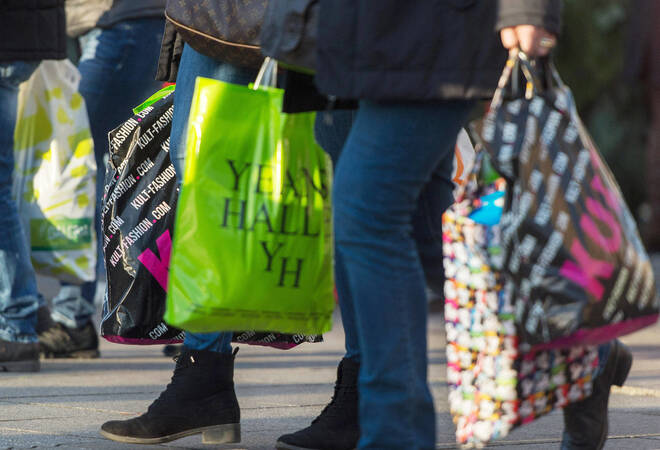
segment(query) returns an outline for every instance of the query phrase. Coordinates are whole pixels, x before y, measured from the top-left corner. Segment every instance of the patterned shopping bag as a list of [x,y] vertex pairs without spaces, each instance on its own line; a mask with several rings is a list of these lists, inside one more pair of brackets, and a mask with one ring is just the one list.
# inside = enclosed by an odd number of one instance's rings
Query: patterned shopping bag
[[[575,347],[567,349],[525,353],[520,350],[515,321],[515,306],[504,290],[505,285],[501,268],[503,259],[499,224],[487,225],[476,220],[492,223],[493,210],[501,209],[505,187],[505,180],[491,177],[485,185],[477,181],[484,155],[479,152],[476,166],[461,196],[443,217],[443,243],[446,280],[445,289],[445,317],[447,337],[447,357],[450,410],[456,425],[457,444],[480,447],[491,440],[504,437],[514,428],[537,419],[553,410],[584,398],[591,393],[593,376],[598,366],[597,347]],[[488,204],[495,197],[494,204]]]

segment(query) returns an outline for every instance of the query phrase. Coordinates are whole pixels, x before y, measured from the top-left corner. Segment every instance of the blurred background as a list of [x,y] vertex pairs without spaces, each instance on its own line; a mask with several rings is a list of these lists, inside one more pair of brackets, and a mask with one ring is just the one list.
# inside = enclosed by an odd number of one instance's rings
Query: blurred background
[[[660,0],[564,0],[563,32],[556,53],[556,63],[564,81],[572,88],[581,117],[618,180],[626,200],[637,220],[650,251],[660,251],[660,150],[657,136],[651,149],[651,134],[658,136],[658,93],[660,89]],[[656,115],[654,131],[651,131],[652,118],[651,109],[655,101]]]

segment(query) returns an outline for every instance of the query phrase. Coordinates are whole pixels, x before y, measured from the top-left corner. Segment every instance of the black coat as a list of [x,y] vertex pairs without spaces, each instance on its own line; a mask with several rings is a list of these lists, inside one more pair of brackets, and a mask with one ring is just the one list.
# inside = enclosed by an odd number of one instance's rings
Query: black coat
[[66,26],[64,8],[64,0],[0,0],[0,61],[40,60],[45,59],[62,59],[66,57]]
[[496,30],[506,26],[524,24],[539,25],[557,34],[560,30],[561,0],[320,0],[318,58],[316,84],[321,92],[343,98],[354,98],[380,100],[423,100],[461,98],[486,98],[492,95],[507,56]]

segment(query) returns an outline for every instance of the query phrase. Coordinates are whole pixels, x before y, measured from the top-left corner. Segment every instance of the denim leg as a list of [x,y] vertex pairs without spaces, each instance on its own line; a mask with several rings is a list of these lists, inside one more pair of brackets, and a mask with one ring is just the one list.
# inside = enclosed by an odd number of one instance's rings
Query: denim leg
[[39,64],[35,62],[0,63],[0,339],[6,341],[33,342],[37,340],[35,331],[36,315],[39,299],[34,271],[32,266],[27,242],[12,194],[12,177],[14,166],[14,131],[16,123],[18,90],[19,84],[29,78]]
[[[426,316],[427,310],[423,271],[412,234],[412,220],[420,194],[437,167],[449,167],[457,134],[473,103],[465,101],[427,103],[362,101],[336,170],[333,197],[337,261],[338,283],[347,283],[339,289],[348,292],[355,311],[355,324],[361,358],[359,382],[361,439],[358,447],[380,449],[397,448],[420,449],[435,448],[435,420],[433,402],[427,382]],[[450,183],[444,183],[448,192],[441,197],[450,199]],[[443,180],[450,180],[451,170],[443,174]],[[450,206],[448,202],[437,207],[443,210]]]
[[[178,182],[182,182],[183,172],[185,165],[185,137],[190,109],[193,98],[196,80],[197,76],[216,79],[231,83],[246,85],[255,80],[258,71],[235,66],[215,60],[204,55],[185,45],[181,59],[174,96],[174,112],[170,140],[170,155],[175,169]],[[186,347],[197,350],[209,350],[224,353],[232,353],[231,342],[233,336],[231,332],[213,333],[193,333],[187,332],[184,341]]]
[[[107,29],[94,29],[80,38],[82,55],[78,66],[82,76],[79,89],[86,102],[98,169],[95,220],[97,236],[97,274],[103,278],[105,273],[101,237],[100,208],[104,187],[105,157],[108,153],[108,132],[132,116],[132,109],[160,88],[161,83],[154,80],[164,25],[163,18],[146,18],[126,21]],[[53,301],[53,319],[70,327],[81,327],[89,321],[95,310],[93,303],[97,280],[78,286],[62,283],[62,288]]]
[[[316,117],[315,124],[315,137],[318,143],[332,159],[333,167],[337,166],[342,150],[350,132],[356,112],[351,110],[332,110],[334,111],[319,112]],[[355,315],[350,290],[344,288],[348,286],[341,255],[335,251],[335,280],[339,305],[345,336],[345,347],[346,351],[344,357],[360,362],[360,354],[355,322]]]
[[[452,170],[453,158],[443,160],[435,170],[430,181],[424,188],[417,202],[417,208],[413,217],[413,235],[423,268],[427,286],[436,292],[442,293],[444,289],[444,278],[442,244],[442,219],[443,209],[439,206],[453,203],[453,186],[450,181],[443,178],[442,174]],[[321,147],[328,153],[336,167],[344,145],[352,126],[356,112],[351,110],[332,110],[318,113],[315,122],[315,137]],[[345,331],[346,358],[360,361],[358,340],[355,334],[355,316],[349,292],[344,291],[345,282],[337,281],[338,296],[341,315]],[[344,280],[343,264],[339,263],[336,267],[335,276]],[[335,259],[341,257],[335,251]]]

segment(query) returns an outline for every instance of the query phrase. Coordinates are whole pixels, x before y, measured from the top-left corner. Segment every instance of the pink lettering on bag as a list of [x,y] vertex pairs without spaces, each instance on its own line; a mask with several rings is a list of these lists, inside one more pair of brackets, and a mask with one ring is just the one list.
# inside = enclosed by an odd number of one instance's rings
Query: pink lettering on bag
[[167,292],[168,275],[168,271],[170,260],[172,241],[169,230],[166,230],[161,236],[156,239],[159,254],[161,259],[156,256],[151,249],[147,249],[138,256],[138,260],[144,265],[155,278],[162,288]]
[[609,278],[612,274],[614,270],[614,265],[605,261],[601,261],[593,258],[587,253],[579,241],[575,240],[571,247],[571,252],[576,262],[568,260],[564,262],[560,270],[561,275],[575,282],[584,288],[599,301],[601,300],[604,292],[604,288],[597,278]]
[[587,209],[592,216],[600,220],[608,226],[611,232],[611,236],[607,239],[598,228],[592,219],[585,213],[581,218],[580,223],[582,227],[586,232],[597,244],[611,253],[615,252],[620,248],[621,242],[621,230],[620,226],[612,215],[598,202],[592,198],[586,198],[586,205]]
[[621,211],[621,204],[618,200],[616,194],[611,190],[606,188],[602,182],[601,178],[597,173],[592,180],[591,187],[596,191],[601,193],[604,197],[609,207],[619,215]]

